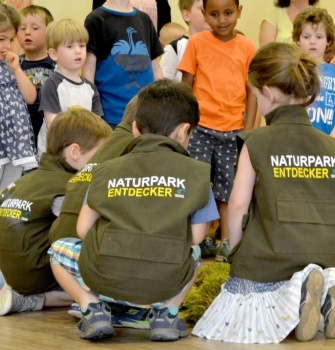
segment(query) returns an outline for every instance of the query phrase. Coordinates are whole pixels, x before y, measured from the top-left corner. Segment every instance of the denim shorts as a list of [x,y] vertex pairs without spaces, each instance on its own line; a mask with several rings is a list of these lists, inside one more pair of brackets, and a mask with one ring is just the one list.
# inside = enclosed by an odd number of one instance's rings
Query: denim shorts
[[235,173],[237,152],[236,137],[242,130],[226,131],[218,131],[198,126],[195,130],[189,142],[188,150],[192,158],[205,162],[211,165],[211,180],[213,184],[213,193],[216,200],[228,203],[233,184]]

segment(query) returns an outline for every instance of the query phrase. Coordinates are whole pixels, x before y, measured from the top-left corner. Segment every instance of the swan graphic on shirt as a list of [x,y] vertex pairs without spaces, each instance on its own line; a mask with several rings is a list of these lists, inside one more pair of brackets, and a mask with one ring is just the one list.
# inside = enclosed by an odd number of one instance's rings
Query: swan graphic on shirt
[[150,66],[151,66],[151,62],[146,44],[142,40],[135,42],[134,39],[134,35],[138,32],[133,28],[129,26],[126,30],[128,37],[128,41],[124,40],[120,40],[116,42],[113,46],[111,50],[111,55],[114,56],[114,61],[118,67],[128,73],[129,77],[129,83],[124,87],[129,87],[134,85],[138,88],[142,88],[141,84],[137,83],[137,73],[147,71]]

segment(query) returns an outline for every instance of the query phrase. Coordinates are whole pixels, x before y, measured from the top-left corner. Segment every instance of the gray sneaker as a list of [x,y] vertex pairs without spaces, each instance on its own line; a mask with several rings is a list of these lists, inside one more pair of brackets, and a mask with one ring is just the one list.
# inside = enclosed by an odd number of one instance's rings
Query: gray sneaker
[[150,340],[155,341],[174,341],[188,336],[187,326],[180,320],[178,313],[175,315],[170,314],[168,308],[164,308],[160,309],[154,307],[149,314],[150,334]]
[[326,338],[333,339],[335,338],[335,286],[331,286],[328,290],[325,301],[321,309],[321,312],[324,316],[324,333]]
[[324,283],[323,274],[318,269],[313,269],[308,276],[302,285],[301,295],[300,314],[300,320],[295,330],[296,338],[300,341],[308,341],[314,338],[317,333],[320,317],[320,302],[322,295]]
[[103,302],[98,302],[96,303],[90,303],[88,306],[86,311],[82,313],[82,317],[78,325],[80,332],[80,337],[84,339],[91,339],[89,340],[107,338],[114,336],[114,330],[111,323],[111,311],[107,304]]
[[34,311],[41,310],[44,304],[45,298],[44,294],[37,294],[26,296],[20,294],[13,290],[10,286],[5,283],[5,284],[0,291],[0,316],[2,316],[10,313],[19,312]]

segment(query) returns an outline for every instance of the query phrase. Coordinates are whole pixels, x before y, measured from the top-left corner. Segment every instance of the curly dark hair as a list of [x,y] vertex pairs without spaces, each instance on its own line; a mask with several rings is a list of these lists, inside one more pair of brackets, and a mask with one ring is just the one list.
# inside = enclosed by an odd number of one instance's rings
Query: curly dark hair
[[[274,5],[278,7],[285,8],[290,6],[291,0],[276,0],[274,3]],[[309,0],[309,5],[316,5],[319,1],[320,0]]]

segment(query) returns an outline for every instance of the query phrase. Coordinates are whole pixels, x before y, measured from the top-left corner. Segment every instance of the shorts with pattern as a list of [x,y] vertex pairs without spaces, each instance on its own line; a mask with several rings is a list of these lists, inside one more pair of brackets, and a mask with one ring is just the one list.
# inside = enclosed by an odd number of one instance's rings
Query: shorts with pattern
[[[89,291],[97,296],[101,300],[108,302],[115,302],[123,304],[131,305],[141,307],[144,305],[138,305],[124,301],[116,300],[110,297],[100,295],[91,290],[85,283],[82,278],[80,273],[78,264],[79,258],[81,251],[82,240],[75,238],[64,238],[54,242],[49,249],[48,253],[51,257],[51,264],[55,265],[59,264],[69,272],[77,281],[84,290]],[[195,266],[196,270],[200,265],[201,261],[201,251],[199,245],[194,245],[196,246],[192,246],[192,256],[195,261]],[[165,301],[151,304],[152,307],[158,307],[162,305],[167,303],[169,301]],[[183,287],[186,288],[187,286]]]
[[211,165],[211,180],[213,184],[213,192],[215,199],[227,203],[229,199],[234,181],[236,161],[237,152],[236,137],[242,130],[228,131],[219,131],[198,126],[195,130],[190,140],[188,150],[192,158],[205,162]]

